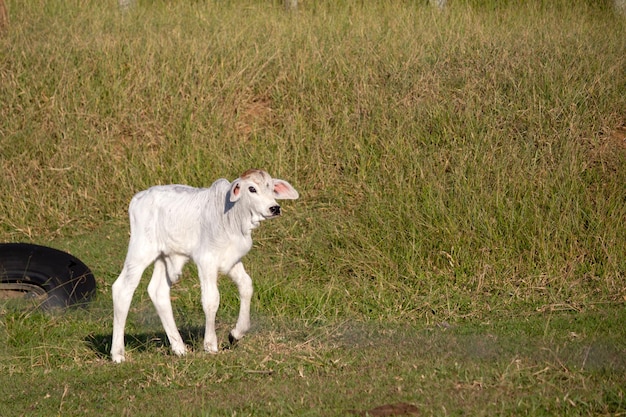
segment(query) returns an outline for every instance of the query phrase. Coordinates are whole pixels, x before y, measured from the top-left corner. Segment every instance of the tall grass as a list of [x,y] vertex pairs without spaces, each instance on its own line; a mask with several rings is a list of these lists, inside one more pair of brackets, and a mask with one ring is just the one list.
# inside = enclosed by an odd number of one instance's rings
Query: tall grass
[[262,226],[248,264],[257,286],[256,308],[265,314],[319,320],[347,317],[429,321],[531,313],[539,309],[585,309],[599,303],[624,302],[626,261],[626,151],[623,140],[612,133],[626,122],[626,29],[624,19],[589,2],[510,2],[488,7],[485,2],[452,2],[443,12],[417,2],[303,2],[297,13],[284,13],[279,2],[140,2],[126,11],[105,2],[39,2],[7,2],[11,13],[10,30],[0,38],[0,170],[0,240],[24,240],[67,247],[95,269],[104,295],[120,268],[127,238],[126,207],[134,192],[158,183],[181,183],[205,187],[218,177],[234,178],[248,167],[261,167],[297,186],[302,199],[287,205],[285,218]]
[[[61,415],[339,415],[396,402],[414,403],[423,415],[616,415],[624,412],[626,225],[626,20],[612,11],[609,1],[529,1],[449,0],[445,10],[429,7],[426,1],[301,1],[297,13],[285,13],[282,1],[138,0],[133,7],[118,10],[116,1],[7,1],[11,22],[0,41],[0,241],[30,241],[70,251],[93,269],[100,292],[89,308],[56,315],[0,307],[0,415]],[[261,167],[295,185],[302,198],[284,204],[284,218],[265,223],[255,233],[255,247],[244,261],[255,283],[253,330],[235,351],[208,356],[202,353],[203,316],[195,267],[190,267],[172,292],[176,319],[191,353],[182,359],[170,355],[159,320],[146,294],[147,278],[136,294],[127,325],[128,363],[114,367],[109,361],[112,310],[109,287],[121,269],[128,238],[127,204],[134,193],[151,185],[176,182],[205,187],[221,176],[232,180],[249,167]],[[223,281],[217,333],[224,338],[238,310],[235,287]]]

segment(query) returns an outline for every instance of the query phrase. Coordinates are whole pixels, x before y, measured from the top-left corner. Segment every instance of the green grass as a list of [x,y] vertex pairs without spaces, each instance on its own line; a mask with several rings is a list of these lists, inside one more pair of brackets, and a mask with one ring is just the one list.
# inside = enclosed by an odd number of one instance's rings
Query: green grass
[[[2,385],[3,415],[89,415],[98,413],[108,415],[151,414],[198,415],[346,415],[348,410],[367,410],[385,403],[407,402],[416,405],[424,414],[521,415],[620,415],[626,407],[623,389],[626,361],[623,328],[626,310],[622,308],[584,313],[559,313],[485,323],[417,327],[399,323],[381,324],[346,320],[329,325],[319,325],[257,317],[255,329],[237,349],[211,355],[203,354],[200,328],[184,328],[184,332],[194,351],[182,359],[171,356],[164,342],[164,336],[154,318],[141,322],[141,329],[133,329],[127,343],[130,362],[120,366],[113,366],[106,357],[110,334],[98,320],[108,314],[95,308],[90,313],[73,312],[60,317],[8,314],[5,319],[8,338],[6,348],[10,353],[0,361],[7,384]],[[224,336],[229,328],[221,325],[220,331]]]
[[[624,415],[626,263],[626,20],[605,4],[588,1],[518,2],[457,1],[441,12],[421,2],[302,2],[298,13],[285,13],[280,2],[142,1],[122,12],[107,2],[8,1],[10,28],[0,36],[0,241],[31,241],[69,251],[93,269],[99,288],[91,309],[50,316],[0,305],[0,415],[152,414],[158,411],[187,415],[340,415],[398,401],[414,404],[426,415]],[[285,217],[261,226],[245,265],[254,280],[253,333],[236,349],[211,357],[200,352],[203,321],[195,270],[191,266],[173,292],[177,320],[194,352],[184,359],[171,357],[143,281],[136,294],[128,325],[129,362],[119,367],[108,363],[112,310],[109,288],[121,269],[128,238],[127,206],[133,194],[153,184],[178,183],[205,187],[221,176],[232,180],[249,167],[259,167],[294,184],[302,198],[284,205]],[[235,288],[224,280],[219,318],[222,339],[235,319],[238,307]]]

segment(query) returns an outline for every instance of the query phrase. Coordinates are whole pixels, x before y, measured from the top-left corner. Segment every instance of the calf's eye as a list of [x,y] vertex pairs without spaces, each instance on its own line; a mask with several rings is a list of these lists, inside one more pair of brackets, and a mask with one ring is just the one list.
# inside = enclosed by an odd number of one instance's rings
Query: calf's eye
[[255,187],[251,186],[249,188],[249,192],[252,193],[256,193],[257,191]]

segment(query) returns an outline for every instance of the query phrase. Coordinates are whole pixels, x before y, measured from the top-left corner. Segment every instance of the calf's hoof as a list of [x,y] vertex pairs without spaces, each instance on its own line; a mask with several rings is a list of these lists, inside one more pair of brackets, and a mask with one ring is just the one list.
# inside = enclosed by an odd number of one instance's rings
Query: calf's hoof
[[182,346],[172,346],[171,348],[173,353],[177,356],[184,356],[187,352],[187,350],[185,346],[184,345]]
[[112,354],[111,358],[114,363],[121,363],[125,361],[125,357],[124,355],[116,354]]
[[206,344],[205,342],[204,347],[204,351],[211,354],[216,354],[218,353],[218,349],[216,345],[217,344]]
[[228,338],[231,349],[232,348],[236,347],[239,341],[239,339],[235,338],[232,333],[233,332],[229,332]]

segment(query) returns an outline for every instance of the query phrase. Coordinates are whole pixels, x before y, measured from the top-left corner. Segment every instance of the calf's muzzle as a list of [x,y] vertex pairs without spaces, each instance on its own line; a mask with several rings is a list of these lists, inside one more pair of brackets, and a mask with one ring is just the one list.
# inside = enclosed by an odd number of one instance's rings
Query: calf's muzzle
[[274,205],[276,206],[271,206],[269,210],[270,210],[270,213],[274,216],[278,216],[281,214],[280,207],[279,205]]

